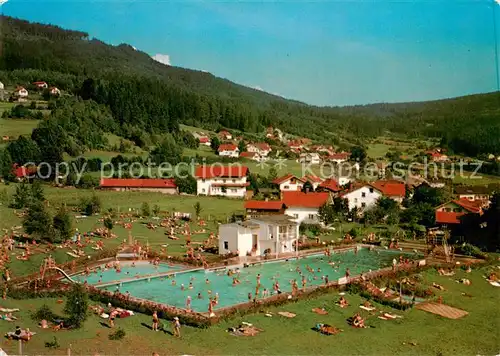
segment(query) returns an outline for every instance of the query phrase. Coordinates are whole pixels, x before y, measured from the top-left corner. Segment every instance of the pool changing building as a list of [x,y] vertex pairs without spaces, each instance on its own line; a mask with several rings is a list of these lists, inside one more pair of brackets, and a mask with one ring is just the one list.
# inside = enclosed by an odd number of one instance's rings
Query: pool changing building
[[295,244],[299,236],[299,224],[286,215],[269,215],[251,219],[240,222],[219,225],[219,254],[223,255],[237,252],[239,256],[259,256],[295,252],[296,250]]

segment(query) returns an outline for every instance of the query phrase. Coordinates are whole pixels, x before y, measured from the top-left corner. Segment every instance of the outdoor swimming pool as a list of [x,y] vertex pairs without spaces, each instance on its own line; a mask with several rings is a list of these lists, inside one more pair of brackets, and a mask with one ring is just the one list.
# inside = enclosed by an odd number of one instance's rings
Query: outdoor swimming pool
[[90,284],[104,283],[140,277],[150,275],[178,270],[182,268],[181,266],[170,265],[162,263],[156,266],[146,261],[144,262],[136,262],[133,268],[132,264],[127,262],[121,262],[121,272],[117,273],[114,268],[104,269],[104,264],[100,270],[96,269],[91,274],[87,276],[83,274],[72,276],[75,281],[82,283],[86,281]]
[[[288,292],[292,291],[291,281],[295,279],[301,288],[301,277],[296,270],[297,266],[308,279],[307,286],[311,286],[323,284],[322,276],[327,276],[331,282],[345,276],[346,269],[349,268],[351,276],[390,266],[394,258],[399,258],[403,253],[399,251],[376,250],[360,249],[356,255],[353,250],[338,252],[329,257],[319,255],[303,257],[298,260],[293,259],[263,263],[245,268],[241,267],[239,278],[241,284],[232,286],[233,277],[227,275],[227,270],[198,270],[175,273],[171,278],[163,277],[127,282],[110,285],[102,288],[112,292],[118,290],[124,294],[128,292],[132,296],[185,309],[187,296],[192,297],[191,308],[196,312],[206,312],[208,308],[209,294],[219,293],[219,301],[218,308],[231,306],[248,301],[248,293],[255,293],[257,273],[261,275],[261,283],[260,294],[265,288],[272,294],[274,280],[279,282],[281,291]],[[306,266],[310,266],[315,273],[308,272]],[[416,254],[406,254],[406,256],[416,258]],[[175,278],[176,285],[171,284]],[[192,281],[192,289],[188,288]],[[182,283],[186,289],[181,289]],[[210,283],[205,283],[207,278]],[[198,299],[198,293],[202,295]]]

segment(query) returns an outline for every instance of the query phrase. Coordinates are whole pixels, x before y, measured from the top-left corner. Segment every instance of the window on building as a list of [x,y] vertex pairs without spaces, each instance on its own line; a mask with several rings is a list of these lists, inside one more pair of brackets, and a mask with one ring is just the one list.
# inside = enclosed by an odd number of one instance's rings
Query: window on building
[[229,249],[229,246],[228,241],[224,241],[224,249],[227,250]]
[[203,184],[205,181],[206,183],[206,179],[202,179]]
[[459,208],[454,208],[453,211],[457,213],[461,212],[461,209]]
[[231,193],[236,193],[237,191],[237,189],[233,188],[229,191],[231,191]]
[[206,191],[206,189],[204,188],[202,188],[202,193],[205,193]]
[[361,202],[361,207],[364,207],[362,208],[366,207],[366,203],[364,201],[362,204]]
[[226,179],[222,179],[222,182],[225,183],[226,183]]
[[236,183],[236,179],[232,179],[232,182],[235,183]]
[[354,203],[358,203],[358,198],[354,198]]
[[373,193],[375,191],[373,190],[375,189],[371,188],[369,189],[370,193]]
[[309,214],[308,216],[310,220],[314,220],[315,218],[315,214]]
[[279,233],[285,233],[286,231],[286,226],[279,226]]
[[450,208],[444,208],[443,210],[446,212],[450,212],[453,210]]
[[364,192],[362,192],[362,196],[363,198],[366,197],[366,193]]
[[299,217],[298,214],[293,214],[294,218],[298,219],[297,218]]
[[287,190],[290,188],[288,187],[290,186],[286,185],[285,184],[284,189],[288,189]]

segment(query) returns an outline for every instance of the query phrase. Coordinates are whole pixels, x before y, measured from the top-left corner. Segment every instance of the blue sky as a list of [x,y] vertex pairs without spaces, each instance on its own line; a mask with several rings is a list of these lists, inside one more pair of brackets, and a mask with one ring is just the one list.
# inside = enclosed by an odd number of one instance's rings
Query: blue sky
[[87,31],[92,36],[112,44],[128,43],[152,55],[161,54],[168,56],[172,65],[208,71],[214,74],[251,87],[258,87],[272,93],[318,105],[347,105],[380,102],[416,101],[449,97],[497,90],[493,13],[497,18],[497,38],[500,34],[500,6],[492,0],[416,0],[384,1],[380,0],[334,1],[237,1],[113,0],[100,1],[66,0],[9,0],[1,7],[4,14],[34,21],[56,24],[62,27]]

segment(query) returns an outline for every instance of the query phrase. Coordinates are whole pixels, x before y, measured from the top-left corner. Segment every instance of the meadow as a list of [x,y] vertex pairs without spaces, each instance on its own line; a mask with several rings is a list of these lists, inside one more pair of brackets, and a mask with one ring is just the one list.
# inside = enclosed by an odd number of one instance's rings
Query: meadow
[[[364,301],[359,295],[345,295],[351,306],[343,310],[334,304],[339,298],[337,291],[321,296],[290,303],[279,307],[269,307],[270,317],[258,313],[242,317],[238,316],[206,329],[183,326],[181,338],[174,338],[170,333],[170,320],[161,320],[167,331],[154,332],[150,330],[151,317],[140,314],[124,319],[116,319],[116,325],[126,331],[126,337],[119,341],[110,341],[107,336],[113,331],[105,326],[104,320],[94,315],[90,316],[82,329],[73,331],[57,331],[39,329],[30,317],[30,312],[44,304],[61,314],[63,306],[54,299],[6,300],[1,303],[5,307],[21,308],[21,312],[15,314],[21,318],[15,323],[0,321],[0,332],[12,331],[16,325],[38,332],[33,339],[24,345],[24,353],[31,354],[67,355],[67,348],[71,347],[72,354],[139,354],[146,355],[156,351],[161,355],[177,354],[184,355],[241,354],[250,355],[277,354],[324,355],[387,355],[391,354],[406,355],[460,355],[497,354],[499,349],[498,330],[500,290],[487,283],[483,277],[488,268],[480,268],[468,274],[459,270],[454,277],[439,276],[434,269],[421,273],[423,284],[431,286],[434,281],[445,287],[444,291],[435,290],[436,296],[442,296],[443,303],[468,311],[468,315],[460,319],[452,320],[414,309],[402,312],[374,303],[377,309],[401,315],[402,319],[380,320],[357,307]],[[236,337],[225,331],[230,327],[235,327],[245,320],[264,331],[254,337]],[[325,336],[310,329],[318,323],[326,323],[344,330],[334,336]],[[367,329],[356,329],[349,326],[345,320],[357,312],[366,318]],[[17,343],[4,339],[0,346],[9,354],[17,352]],[[58,349],[49,349],[44,346],[45,342],[52,341],[55,335],[60,345]],[[296,313],[296,318],[289,319],[276,314],[280,311]],[[329,315],[317,315],[310,310],[317,307],[325,309]],[[460,278],[468,278],[473,285],[467,286],[454,281]]]

